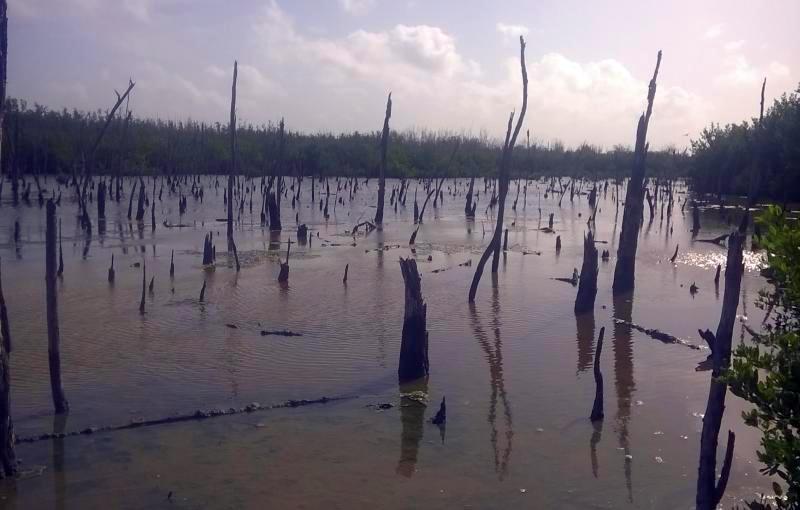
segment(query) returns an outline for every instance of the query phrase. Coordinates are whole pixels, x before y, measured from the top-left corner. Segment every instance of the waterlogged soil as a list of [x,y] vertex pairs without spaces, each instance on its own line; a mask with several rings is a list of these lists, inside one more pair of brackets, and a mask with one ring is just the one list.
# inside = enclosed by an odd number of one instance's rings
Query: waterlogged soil
[[[638,249],[635,293],[612,299],[611,284],[622,214],[613,183],[599,193],[595,238],[611,259],[600,263],[595,313],[576,318],[572,310],[577,288],[561,281],[580,267],[589,209],[585,188],[573,197],[548,191],[546,182],[530,181],[511,211],[516,188],[512,182],[506,214],[508,245],[495,276],[486,270],[474,306],[467,305],[468,284],[495,222],[489,195],[480,179],[476,220],[464,218],[465,179],[444,181],[444,203],[429,203],[412,251],[414,192],[422,207],[423,187],[412,181],[406,204],[395,208],[388,196],[399,181],[388,180],[384,228],[352,237],[353,226],[374,216],[378,182],[360,180],[357,194],[331,184],[328,219],[320,208],[325,188],[304,179],[299,201],[292,206],[291,191],[281,202],[284,231],[272,234],[260,221],[260,180],[255,180],[251,213],[249,193],[234,230],[242,270],[238,274],[225,242],[223,179],[202,176],[202,203],[182,184],[189,208],[179,215],[178,197],[165,183],[161,201],[155,198],[156,229],[151,228],[149,207],[143,225],[127,221],[128,197],[133,180],[126,180],[121,202],[108,201],[105,222],[98,222],[94,202],[92,237],[80,231],[73,194],[62,186],[61,219],[64,269],[58,284],[63,384],[71,408],[67,418],[53,418],[49,387],[44,282],[44,211],[35,200],[13,206],[7,185],[0,202],[0,252],[3,284],[14,343],[11,358],[13,416],[18,437],[75,431],[204,410],[325,397],[354,397],[329,403],[19,444],[24,476],[0,485],[0,508],[688,508],[693,506],[701,427],[711,373],[695,369],[710,351],[661,342],[613,318],[666,332],[694,345],[703,345],[696,330],[717,328],[725,282],[713,284],[716,265],[725,261],[725,247],[696,241],[727,233],[739,220],[734,209],[701,208],[702,231],[693,240],[685,189],[679,186],[671,217],[659,202],[652,223],[646,208]],[[417,257],[428,314],[430,378],[404,388],[396,383],[404,296],[399,257]],[[755,456],[759,435],[739,417],[746,404],[729,394],[722,431],[736,431],[736,447],[725,507],[770,489]],[[759,274],[762,255],[747,251],[734,343],[747,337],[744,324],[758,330],[764,313],[755,306],[758,292],[768,284]],[[605,379],[605,421],[594,426],[588,419],[595,392],[592,364],[597,335],[606,328],[600,365]],[[213,267],[202,266],[203,237],[213,231],[217,257]],[[446,429],[429,424],[444,396],[448,400]],[[142,263],[154,285],[140,314]],[[288,286],[277,283],[278,267],[290,245]],[[310,242],[297,244],[296,224],[309,226]],[[114,254],[116,279],[109,285],[107,271]],[[300,336],[261,335],[265,331],[293,331]],[[413,391],[425,392],[417,400],[400,397]],[[552,212],[554,233],[543,231]],[[56,185],[51,178],[41,185],[51,191]],[[168,275],[173,253],[176,273]],[[676,263],[668,261],[679,244]]]

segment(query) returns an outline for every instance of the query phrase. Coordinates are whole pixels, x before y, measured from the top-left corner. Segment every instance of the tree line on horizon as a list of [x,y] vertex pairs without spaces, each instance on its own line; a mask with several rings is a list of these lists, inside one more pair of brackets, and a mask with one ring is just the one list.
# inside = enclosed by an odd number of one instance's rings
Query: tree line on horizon
[[[105,122],[106,111],[53,110],[13,98],[7,100],[1,167],[4,175],[79,174],[86,165],[91,165],[93,173],[131,175],[225,174],[229,168],[229,126],[223,122],[173,121],[134,117],[130,111],[117,114],[90,162],[86,160],[87,151]],[[794,92],[780,96],[767,110],[760,125],[757,119],[724,126],[713,124],[703,130],[688,150],[681,151],[673,147],[648,151],[647,176],[665,179],[688,178],[694,190],[701,193],[747,195],[757,175],[757,196],[782,202],[800,201],[800,87]],[[278,122],[259,125],[241,124],[237,127],[237,172],[248,175],[377,176],[380,159],[380,131],[336,134],[286,131],[282,158],[278,158],[280,140]],[[501,143],[485,135],[461,134],[447,131],[409,130],[393,133],[387,156],[387,177],[496,177]],[[625,179],[633,161],[633,148],[618,145],[609,150],[585,143],[570,149],[560,142],[543,143],[531,140],[528,133],[514,154],[510,172],[512,177],[568,176],[595,179]]]

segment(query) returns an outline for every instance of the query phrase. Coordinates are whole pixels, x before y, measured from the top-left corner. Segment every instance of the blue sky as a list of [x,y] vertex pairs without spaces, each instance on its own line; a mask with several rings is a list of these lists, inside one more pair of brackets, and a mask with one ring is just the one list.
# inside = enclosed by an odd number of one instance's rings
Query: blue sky
[[520,95],[517,36],[526,36],[530,102],[527,124],[534,138],[546,142],[558,139],[572,146],[584,142],[609,147],[618,143],[631,145],[658,49],[665,51],[649,139],[655,148],[670,144],[682,147],[708,123],[737,121],[757,114],[760,81],[767,76],[767,100],[797,88],[800,76],[799,0],[706,1],[618,1],[330,0],[9,0],[9,94],[54,108],[107,109],[114,100],[113,90],[123,88],[130,75],[137,83],[131,102],[135,115],[226,122],[233,59],[240,60],[239,119],[259,124],[285,117],[289,128],[306,131],[378,130],[381,126],[386,93],[392,90],[394,103],[393,127],[456,131],[500,137],[509,111],[519,107]]

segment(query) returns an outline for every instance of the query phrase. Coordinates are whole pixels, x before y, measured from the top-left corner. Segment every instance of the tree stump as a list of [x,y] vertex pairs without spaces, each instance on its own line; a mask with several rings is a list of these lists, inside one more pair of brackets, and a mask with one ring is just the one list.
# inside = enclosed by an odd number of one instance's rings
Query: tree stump
[[574,306],[574,312],[578,314],[593,310],[597,291],[598,263],[598,252],[594,242],[593,236],[591,229],[584,238],[584,247],[583,262],[579,282],[579,286]]
[[399,260],[405,287],[405,298],[404,317],[398,373],[400,382],[411,381],[428,375],[429,371],[428,348],[428,333],[426,329],[426,320],[427,306],[424,302],[421,291],[421,281],[415,260],[412,258],[404,259]]

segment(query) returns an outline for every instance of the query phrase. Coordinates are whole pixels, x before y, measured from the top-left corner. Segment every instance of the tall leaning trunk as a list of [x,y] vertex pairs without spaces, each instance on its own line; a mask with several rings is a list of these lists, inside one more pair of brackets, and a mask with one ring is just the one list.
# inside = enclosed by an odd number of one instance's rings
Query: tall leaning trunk
[[527,89],[528,81],[525,60],[525,40],[520,35],[520,59],[523,88],[522,108],[512,135],[512,127],[515,113],[510,114],[498,175],[499,185],[499,193],[497,213],[497,221],[492,239],[479,260],[469,291],[468,302],[474,302],[478,286],[486,263],[490,255],[494,254],[492,273],[497,272],[499,261],[500,243],[503,227],[504,207],[509,184],[508,171],[514,146],[522,125],[527,108]]
[[379,172],[379,184],[377,206],[374,224],[379,225],[383,223],[384,206],[385,196],[385,179],[387,163],[387,154],[389,135],[389,122],[391,115],[392,104],[391,97],[391,92],[388,96],[384,123],[381,138],[381,159]]
[[711,510],[717,507],[724,493],[730,472],[735,440],[735,435],[729,430],[725,457],[718,482],[716,478],[716,464],[718,437],[725,408],[725,401],[727,390],[727,383],[719,378],[730,367],[731,345],[739,299],[743,269],[743,247],[745,236],[742,232],[732,232],[728,239],[728,247],[723,304],[719,323],[715,335],[709,331],[701,332],[701,336],[707,340],[712,349],[712,374],[701,436],[696,501],[696,509],[701,510]]
[[583,261],[580,276],[579,287],[574,306],[574,313],[579,314],[593,310],[597,291],[598,263],[598,252],[594,240],[592,231],[590,229],[588,233],[584,238],[584,246]]
[[234,66],[231,97],[230,122],[229,130],[230,132],[230,139],[231,161],[228,178],[227,223],[227,235],[229,250],[233,242],[233,201],[234,177],[236,166],[235,141],[236,131],[236,116],[235,112],[236,96],[236,87],[238,71],[238,62],[234,61]]
[[643,215],[644,183],[648,145],[646,141],[649,122],[651,116],[656,90],[656,82],[662,55],[659,50],[654,73],[650,82],[647,99],[648,103],[646,113],[641,116],[638,123],[632,173],[627,189],[618,251],[613,283],[613,294],[619,294],[634,290],[635,260],[638,242],[638,235]]
[[[17,470],[17,462],[14,449],[15,437],[11,414],[9,360],[9,350],[5,347],[10,345],[10,339],[7,327],[7,316],[2,316],[3,325],[2,334],[3,338],[0,342],[0,479],[16,476]],[[5,110],[5,95],[7,72],[7,0],[0,0],[0,140],[2,140],[2,129]]]
[[62,414],[68,412],[69,407],[63,389],[61,381],[60,340],[58,317],[57,289],[56,230],[56,207],[52,199],[47,201],[46,218],[46,309],[48,340],[48,351],[51,387],[53,402],[56,414]]

